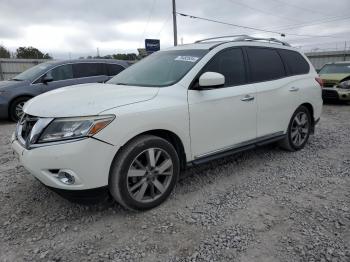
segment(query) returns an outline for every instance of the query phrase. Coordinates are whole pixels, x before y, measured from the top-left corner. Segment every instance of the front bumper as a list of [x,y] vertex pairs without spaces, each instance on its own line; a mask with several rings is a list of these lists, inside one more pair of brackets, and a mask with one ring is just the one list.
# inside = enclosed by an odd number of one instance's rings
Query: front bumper
[[350,101],[350,91],[349,89],[331,88],[327,88],[327,87],[322,89],[322,98],[325,100],[337,100]]
[[8,117],[8,109],[9,111],[8,106],[9,106],[8,101],[4,98],[0,96],[0,119],[7,119]]
[[[111,163],[118,149],[117,147],[92,138],[89,138],[78,141],[38,147],[28,150],[23,147],[13,135],[12,142],[12,148],[18,156],[20,162],[24,167],[28,171],[44,184],[49,187],[65,190],[84,190],[108,186],[108,180]],[[59,170],[65,171],[74,176],[75,180],[75,184],[69,185],[65,184],[58,180],[57,175]]]

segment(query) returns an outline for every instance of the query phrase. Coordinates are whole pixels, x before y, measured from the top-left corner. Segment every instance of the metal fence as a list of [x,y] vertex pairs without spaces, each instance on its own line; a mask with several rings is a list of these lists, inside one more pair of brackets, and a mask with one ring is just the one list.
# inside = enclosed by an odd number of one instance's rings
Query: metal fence
[[[4,59],[0,58],[0,80],[6,80],[11,78],[37,64],[48,61],[49,60],[43,59]],[[331,62],[345,61],[350,60],[350,51],[330,51],[328,52],[310,52],[305,54],[310,60],[316,69],[320,69],[324,64]]]
[[45,59],[2,59],[1,57],[0,62],[0,80],[7,80],[28,69],[31,67],[43,62],[48,61]]
[[321,69],[324,64],[332,62],[346,61],[350,61],[350,51],[330,51],[326,52],[315,52],[305,53],[305,54],[309,59],[316,69]]

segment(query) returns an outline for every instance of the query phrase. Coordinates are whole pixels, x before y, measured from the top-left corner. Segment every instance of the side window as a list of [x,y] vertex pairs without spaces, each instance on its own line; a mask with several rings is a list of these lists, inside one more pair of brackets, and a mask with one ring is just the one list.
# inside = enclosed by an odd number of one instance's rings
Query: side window
[[119,73],[124,70],[124,67],[120,66],[122,65],[114,64],[106,64],[108,76],[114,76],[118,74]]
[[247,50],[249,60],[251,77],[251,82],[259,82],[272,80],[281,78],[286,76],[284,65],[282,61],[280,56],[276,50],[271,48],[248,47]]
[[73,65],[74,78],[90,77],[93,76],[105,75],[104,68],[104,64],[98,63],[78,63]]
[[246,77],[244,59],[242,50],[239,48],[231,48],[233,49],[228,49],[220,52],[213,57],[203,69],[201,73],[208,72],[215,72],[223,74],[225,77],[225,86],[232,86],[244,84],[246,83]]
[[309,73],[310,67],[307,61],[297,52],[289,50],[279,49],[278,51],[280,54],[288,70],[288,75],[296,75],[305,74]]
[[53,81],[57,81],[62,80],[72,79],[73,77],[72,65],[70,64],[65,65],[59,66],[53,69],[46,74],[53,77]]

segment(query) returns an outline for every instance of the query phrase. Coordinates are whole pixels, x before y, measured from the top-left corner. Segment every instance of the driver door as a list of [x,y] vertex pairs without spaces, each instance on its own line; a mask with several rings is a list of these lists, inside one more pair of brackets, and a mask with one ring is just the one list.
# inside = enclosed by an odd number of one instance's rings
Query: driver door
[[[43,92],[51,91],[55,89],[75,84],[73,73],[72,64],[66,64],[64,65],[58,66],[54,68],[49,71],[43,76],[41,85],[42,91]],[[49,82],[43,82],[44,77],[50,78],[53,80]]]
[[230,48],[219,52],[214,56],[202,70],[200,75],[206,72],[215,72],[220,73],[225,76],[225,85],[222,87],[214,87],[209,89],[193,90],[188,90],[188,97],[190,120],[190,128],[192,152],[195,159],[226,151],[243,145],[256,138],[257,127],[256,120],[257,109],[256,96],[256,89],[254,84],[247,84],[247,75],[244,54],[241,48]]

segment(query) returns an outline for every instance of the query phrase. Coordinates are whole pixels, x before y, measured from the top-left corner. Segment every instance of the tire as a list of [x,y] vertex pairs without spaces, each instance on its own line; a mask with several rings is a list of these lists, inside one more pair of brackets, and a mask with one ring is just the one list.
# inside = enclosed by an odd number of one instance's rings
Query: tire
[[180,163],[178,155],[174,147],[167,141],[159,137],[150,135],[144,135],[134,139],[125,146],[116,156],[112,164],[109,179],[109,189],[111,194],[116,201],[127,209],[141,211],[151,209],[159,205],[166,200],[174,188],[178,179],[180,170]]
[[31,98],[29,97],[18,97],[20,98],[16,98],[13,102],[11,102],[9,109],[9,116],[12,121],[17,122],[19,121],[23,113],[23,107],[25,103],[26,102]]
[[284,149],[288,151],[295,151],[303,149],[308,140],[312,129],[312,125],[311,116],[309,110],[304,106],[300,106],[293,114],[289,124],[286,137],[281,141],[279,145]]

